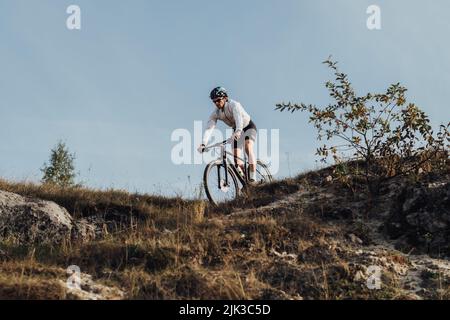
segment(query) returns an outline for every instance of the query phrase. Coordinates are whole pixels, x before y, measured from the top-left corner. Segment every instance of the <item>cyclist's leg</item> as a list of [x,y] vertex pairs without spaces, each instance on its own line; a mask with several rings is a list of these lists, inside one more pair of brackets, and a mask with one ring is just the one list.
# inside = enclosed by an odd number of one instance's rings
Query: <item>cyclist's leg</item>
[[254,151],[254,144],[256,140],[257,133],[257,129],[254,123],[253,124],[252,120],[248,127],[245,131],[245,151],[247,155],[249,164],[249,174],[250,180],[255,180],[256,166],[256,157]]
[[245,140],[245,151],[248,157],[249,167],[249,171],[251,172],[255,172],[256,170],[256,159],[254,151],[254,141],[251,139],[249,138]]
[[242,160],[239,159],[242,159],[242,149],[239,145],[237,141],[234,141],[233,144],[233,151],[235,166],[237,167],[238,165],[241,169],[243,173],[244,171],[244,164]]

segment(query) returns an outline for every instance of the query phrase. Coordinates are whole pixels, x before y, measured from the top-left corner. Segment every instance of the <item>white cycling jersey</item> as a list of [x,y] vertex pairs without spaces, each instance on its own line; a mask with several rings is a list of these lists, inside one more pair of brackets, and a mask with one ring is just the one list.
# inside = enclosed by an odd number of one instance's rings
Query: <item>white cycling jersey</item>
[[226,124],[236,130],[236,132],[241,131],[250,123],[250,118],[249,114],[245,111],[243,107],[239,102],[229,99],[222,110],[218,108],[210,115],[207,125],[206,129],[203,136],[203,144],[207,144],[216,125],[217,120],[221,120]]

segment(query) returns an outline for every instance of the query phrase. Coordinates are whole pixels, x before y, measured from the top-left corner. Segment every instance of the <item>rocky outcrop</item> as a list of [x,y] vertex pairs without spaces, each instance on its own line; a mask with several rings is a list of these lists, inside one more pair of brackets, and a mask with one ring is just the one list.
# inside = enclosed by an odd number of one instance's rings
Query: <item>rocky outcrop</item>
[[18,244],[28,244],[32,243],[47,244],[59,244],[65,241],[77,240],[78,241],[87,241],[91,239],[95,236],[94,227],[85,221],[75,221],[67,211],[67,210],[53,202],[36,199],[27,198],[10,192],[0,191],[0,240],[8,240]]
[[389,219],[385,223],[384,228],[390,238],[396,240],[396,246],[403,249],[435,254],[442,256],[450,256],[450,182],[441,182],[439,183],[431,183],[427,185],[420,184],[407,186],[402,189],[392,207]]

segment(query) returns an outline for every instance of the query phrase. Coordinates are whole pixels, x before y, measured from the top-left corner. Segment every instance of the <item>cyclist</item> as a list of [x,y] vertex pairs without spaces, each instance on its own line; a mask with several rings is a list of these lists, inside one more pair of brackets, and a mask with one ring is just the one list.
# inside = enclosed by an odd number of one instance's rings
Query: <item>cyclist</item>
[[255,164],[254,143],[256,139],[256,133],[257,129],[250,116],[244,109],[240,103],[229,98],[226,89],[222,87],[215,87],[210,94],[210,98],[217,108],[210,116],[205,132],[204,132],[202,144],[199,146],[198,150],[201,154],[203,152],[215,127],[218,119],[222,121],[229,126],[233,128],[233,150],[235,165],[238,168],[243,172],[244,166],[243,162],[237,157],[241,157],[241,151],[243,142],[245,139],[245,151],[249,160],[249,182],[251,183],[255,182],[256,168]]

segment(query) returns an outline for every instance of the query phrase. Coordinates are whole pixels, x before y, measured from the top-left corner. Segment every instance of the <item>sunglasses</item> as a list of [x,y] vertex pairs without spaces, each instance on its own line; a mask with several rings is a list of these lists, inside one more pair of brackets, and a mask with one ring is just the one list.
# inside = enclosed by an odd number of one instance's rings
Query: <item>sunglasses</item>
[[211,101],[213,101],[213,103],[215,103],[215,104],[219,102],[224,98],[219,98]]

